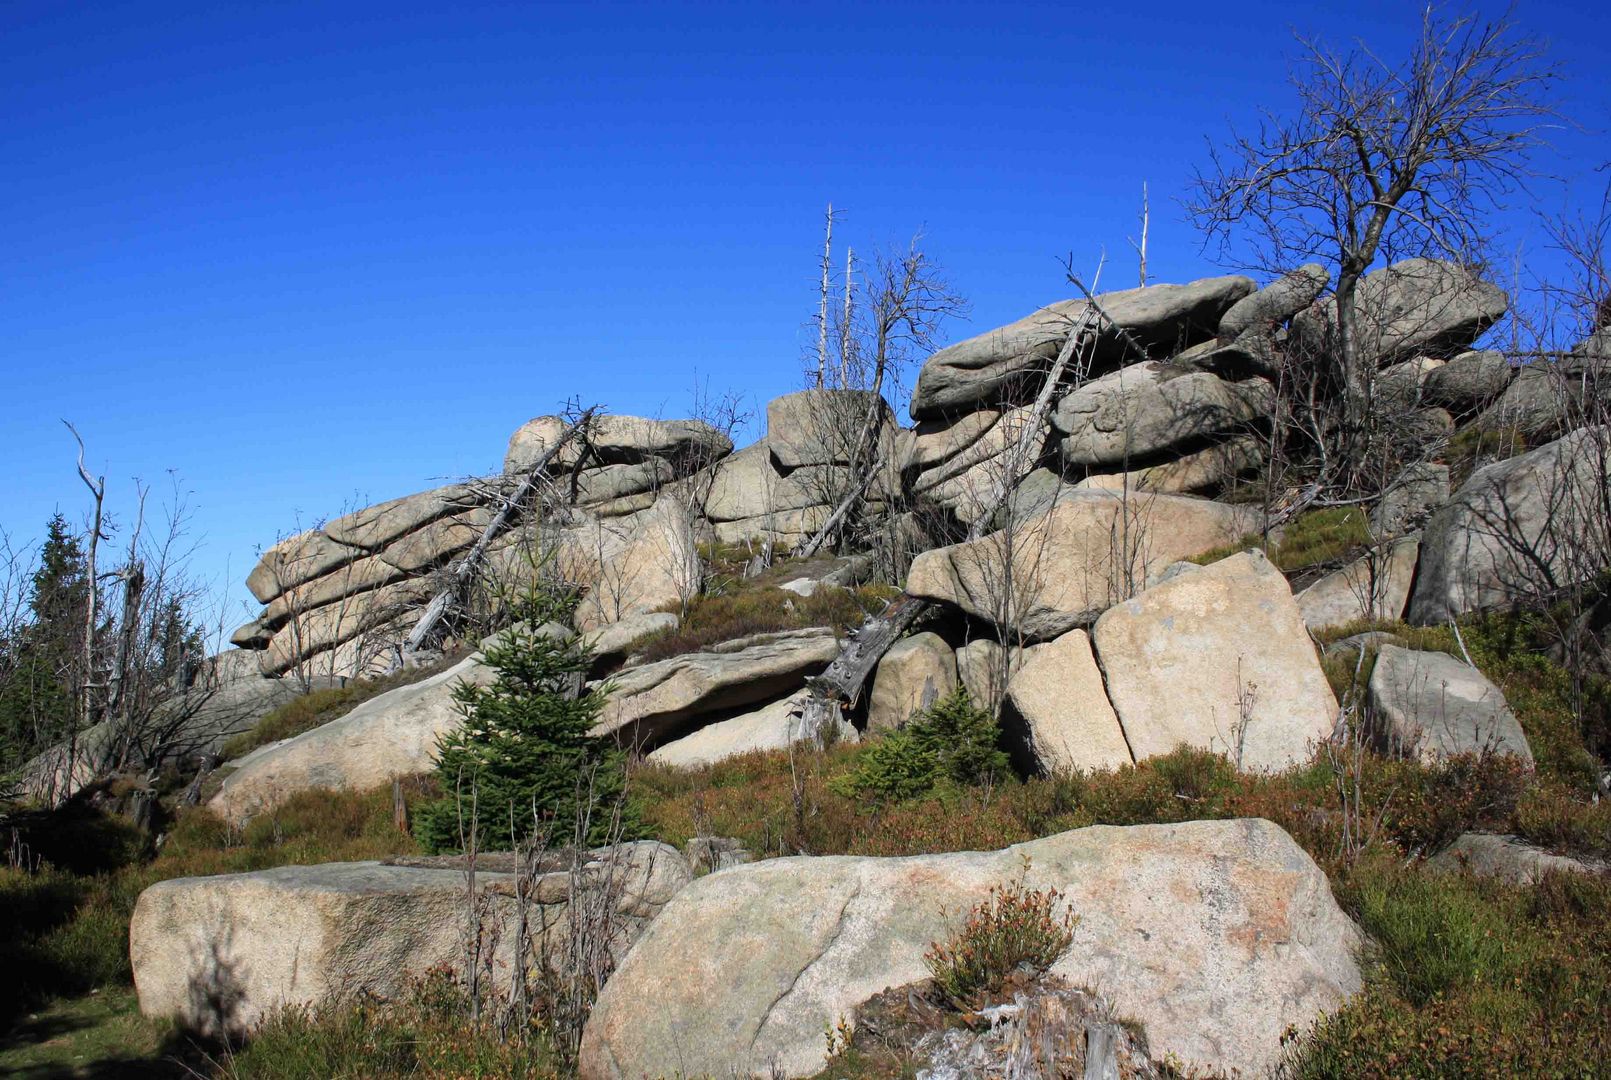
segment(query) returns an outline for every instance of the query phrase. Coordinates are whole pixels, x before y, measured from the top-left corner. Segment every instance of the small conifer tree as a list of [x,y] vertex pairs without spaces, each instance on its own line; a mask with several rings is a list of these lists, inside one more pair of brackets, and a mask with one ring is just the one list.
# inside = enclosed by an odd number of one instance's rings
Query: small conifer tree
[[604,704],[605,692],[599,688],[576,693],[589,666],[590,650],[578,640],[560,641],[523,621],[500,633],[485,649],[485,662],[496,674],[488,686],[460,683],[453,694],[465,720],[462,727],[438,740],[438,776],[445,796],[423,808],[416,817],[416,834],[430,852],[457,851],[467,843],[473,822],[477,846],[484,850],[515,847],[524,842],[570,842],[582,821],[586,827],[584,842],[595,845],[614,839],[625,817],[625,756],[612,739],[590,735]]

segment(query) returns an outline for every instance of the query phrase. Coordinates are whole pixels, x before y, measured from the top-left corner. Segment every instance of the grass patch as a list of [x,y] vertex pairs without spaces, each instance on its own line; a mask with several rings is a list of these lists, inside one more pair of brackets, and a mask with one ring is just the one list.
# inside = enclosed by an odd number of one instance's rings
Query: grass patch
[[1456,490],[1479,468],[1487,464],[1519,455],[1530,449],[1525,435],[1518,427],[1480,428],[1469,424],[1450,438],[1445,454],[1450,473],[1451,490]]
[[[807,598],[757,580],[723,594],[698,595],[687,607],[676,630],[663,631],[642,641],[636,651],[647,662],[693,652],[749,635],[815,627],[831,627],[837,634],[861,625],[865,618],[882,610],[893,592],[884,586],[862,586],[852,590],[825,587]],[[673,605],[665,609],[677,613],[681,607]]]
[[240,757],[262,746],[296,736],[339,718],[360,704],[390,690],[415,683],[446,670],[463,659],[463,654],[451,654],[429,664],[403,668],[383,676],[353,680],[342,686],[318,689],[299,696],[267,713],[250,729],[232,737],[221,747],[221,756],[225,761]]
[[1208,565],[1244,551],[1262,548],[1275,566],[1287,574],[1343,562],[1371,545],[1372,540],[1368,515],[1361,507],[1335,507],[1306,511],[1284,526],[1277,543],[1264,548],[1262,536],[1250,534],[1235,542],[1211,549],[1187,560],[1199,565]]

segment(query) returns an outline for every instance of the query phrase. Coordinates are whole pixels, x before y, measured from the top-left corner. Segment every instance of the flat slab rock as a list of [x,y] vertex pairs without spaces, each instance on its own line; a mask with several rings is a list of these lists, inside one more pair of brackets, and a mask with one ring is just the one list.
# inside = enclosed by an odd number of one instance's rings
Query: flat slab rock
[[1546,873],[1611,873],[1611,864],[1598,860],[1581,859],[1553,854],[1515,837],[1487,833],[1469,832],[1460,836],[1454,843],[1427,862],[1430,867],[1447,871],[1466,871],[1476,876],[1499,878],[1518,885],[1536,884]]
[[1023,877],[1029,888],[1059,888],[1079,918],[1072,945],[1050,972],[1075,986],[1093,986],[1112,998],[1115,1012],[1144,1024],[1152,1054],[1174,1054],[1185,1066],[1266,1075],[1281,1060],[1283,1031],[1307,1028],[1320,1014],[1339,1007],[1361,984],[1355,953],[1362,935],[1334,901],[1324,874],[1282,829],[1262,819],[1151,826],[1086,828],[1001,850],[896,858],[827,857],[778,859],[734,868],[696,880],[661,912],[603,990],[584,1033],[579,1074],[587,1080],[621,1080],[643,1076],[810,1076],[825,1065],[824,1031],[856,1018],[860,1007],[880,992],[928,977],[922,954],[995,886]]
[[1475,668],[1444,652],[1412,650],[1389,644],[1381,647],[1368,685],[1370,705],[1391,748],[1430,763],[1455,754],[1491,752],[1515,755],[1530,765],[1534,759],[1524,733],[1499,688]]
[[[174,1019],[187,1029],[210,1035],[247,1033],[279,1006],[313,1004],[358,992],[389,999],[401,993],[410,981],[437,967],[463,973],[466,879],[462,870],[358,862],[284,867],[248,873],[174,879],[155,884],[141,893],[130,923],[130,957],[141,1009],[146,1016]],[[692,878],[687,862],[673,847],[646,841],[591,852],[582,876],[611,874],[611,895],[622,920],[620,946]],[[477,887],[485,902],[481,928],[494,943],[493,978],[511,970],[516,875],[484,870],[477,873]],[[553,874],[537,878],[538,900],[550,912],[567,898],[565,889],[542,889]]]

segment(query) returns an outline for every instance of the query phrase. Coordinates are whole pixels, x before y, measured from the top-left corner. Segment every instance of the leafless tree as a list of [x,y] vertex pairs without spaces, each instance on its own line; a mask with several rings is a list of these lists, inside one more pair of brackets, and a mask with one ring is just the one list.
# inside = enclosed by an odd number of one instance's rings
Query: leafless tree
[[1542,46],[1508,19],[1487,23],[1468,18],[1449,18],[1428,6],[1415,45],[1404,61],[1390,61],[1361,44],[1338,52],[1316,38],[1299,38],[1301,53],[1291,81],[1298,96],[1293,116],[1265,115],[1254,134],[1233,134],[1226,148],[1212,150],[1209,169],[1198,172],[1188,209],[1210,238],[1227,245],[1233,236],[1248,240],[1255,265],[1282,270],[1312,257],[1335,266],[1336,339],[1332,364],[1344,398],[1344,445],[1355,444],[1371,423],[1372,357],[1361,354],[1355,301],[1360,280],[1379,258],[1431,255],[1470,265],[1481,259],[1485,212],[1529,177],[1528,161],[1554,111],[1550,102],[1556,72],[1545,63]]

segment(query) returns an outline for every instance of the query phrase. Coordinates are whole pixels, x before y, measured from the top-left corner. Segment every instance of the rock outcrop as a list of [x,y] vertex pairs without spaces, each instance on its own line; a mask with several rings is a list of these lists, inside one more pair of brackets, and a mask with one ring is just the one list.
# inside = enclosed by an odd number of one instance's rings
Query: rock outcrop
[[1266,1075],[1281,1059],[1283,1034],[1339,1007],[1362,984],[1355,956],[1362,936],[1336,904],[1321,870],[1281,829],[1263,820],[1235,820],[1152,826],[1087,828],[1002,850],[890,859],[839,857],[773,859],[698,879],[668,904],[604,988],[584,1033],[579,1072],[587,1080],[676,1075],[812,1076],[826,1061],[823,1031],[855,1020],[862,1005],[879,992],[927,977],[922,955],[932,942],[946,938],[958,914],[985,899],[989,888],[1022,877],[1028,888],[1058,888],[1079,918],[1072,945],[1050,972],[1071,985],[1101,987],[1118,1012],[1144,1026],[1154,1056],[1174,1055],[1185,1067]]
[[1330,737],[1337,719],[1337,704],[1285,578],[1259,551],[1243,553],[1174,577],[1112,608],[1096,621],[1092,636],[1109,695],[1135,759],[1164,754],[1183,744],[1225,754],[1241,768],[1275,772],[1307,761],[1318,745]]
[[1020,756],[1020,768],[1037,768],[1049,773],[1111,769],[1130,764],[1133,760],[1121,725],[1111,705],[1086,632],[1075,629],[1053,641],[1028,648],[1007,684],[1002,724],[1025,740],[1028,753]]
[[880,662],[874,677],[868,708],[867,725],[870,730],[892,730],[905,725],[908,720],[954,690],[958,681],[955,654],[942,638],[931,632],[923,632],[901,640],[889,649]]
[[[383,999],[401,997],[411,981],[436,970],[465,975],[467,877],[448,860],[420,860],[443,867],[364,862],[285,867],[248,873],[173,879],[150,886],[140,895],[130,925],[130,958],[142,1013],[208,1036],[246,1035],[277,1009],[365,995]],[[615,951],[622,955],[650,918],[691,880],[691,871],[680,853],[664,844],[642,842],[593,852],[576,876],[558,869],[532,881],[536,909],[527,916],[539,950],[550,946],[541,927],[564,933],[568,895],[593,889],[614,906]],[[476,876],[479,930],[487,942],[492,979],[506,990],[515,957],[516,875],[487,868],[510,860],[488,855]]]
[[1477,470],[1445,506],[1433,513],[1423,533],[1419,570],[1406,618],[1418,624],[1439,624],[1461,615],[1552,594],[1558,588],[1588,580],[1611,564],[1611,538],[1605,529],[1604,494],[1611,477],[1611,427],[1582,428],[1554,442]]
[[1443,652],[1410,650],[1389,644],[1381,646],[1369,683],[1369,702],[1383,742],[1391,751],[1432,763],[1457,754],[1510,754],[1530,764],[1534,761],[1526,737],[1500,690],[1478,670]]
[[1047,512],[975,541],[925,552],[913,560],[905,589],[912,595],[952,604],[970,615],[1034,639],[1048,640],[1090,622],[1169,564],[1233,542],[1258,529],[1257,509],[1176,496],[1141,494],[1127,499],[1105,491],[1071,491],[1061,494]]

